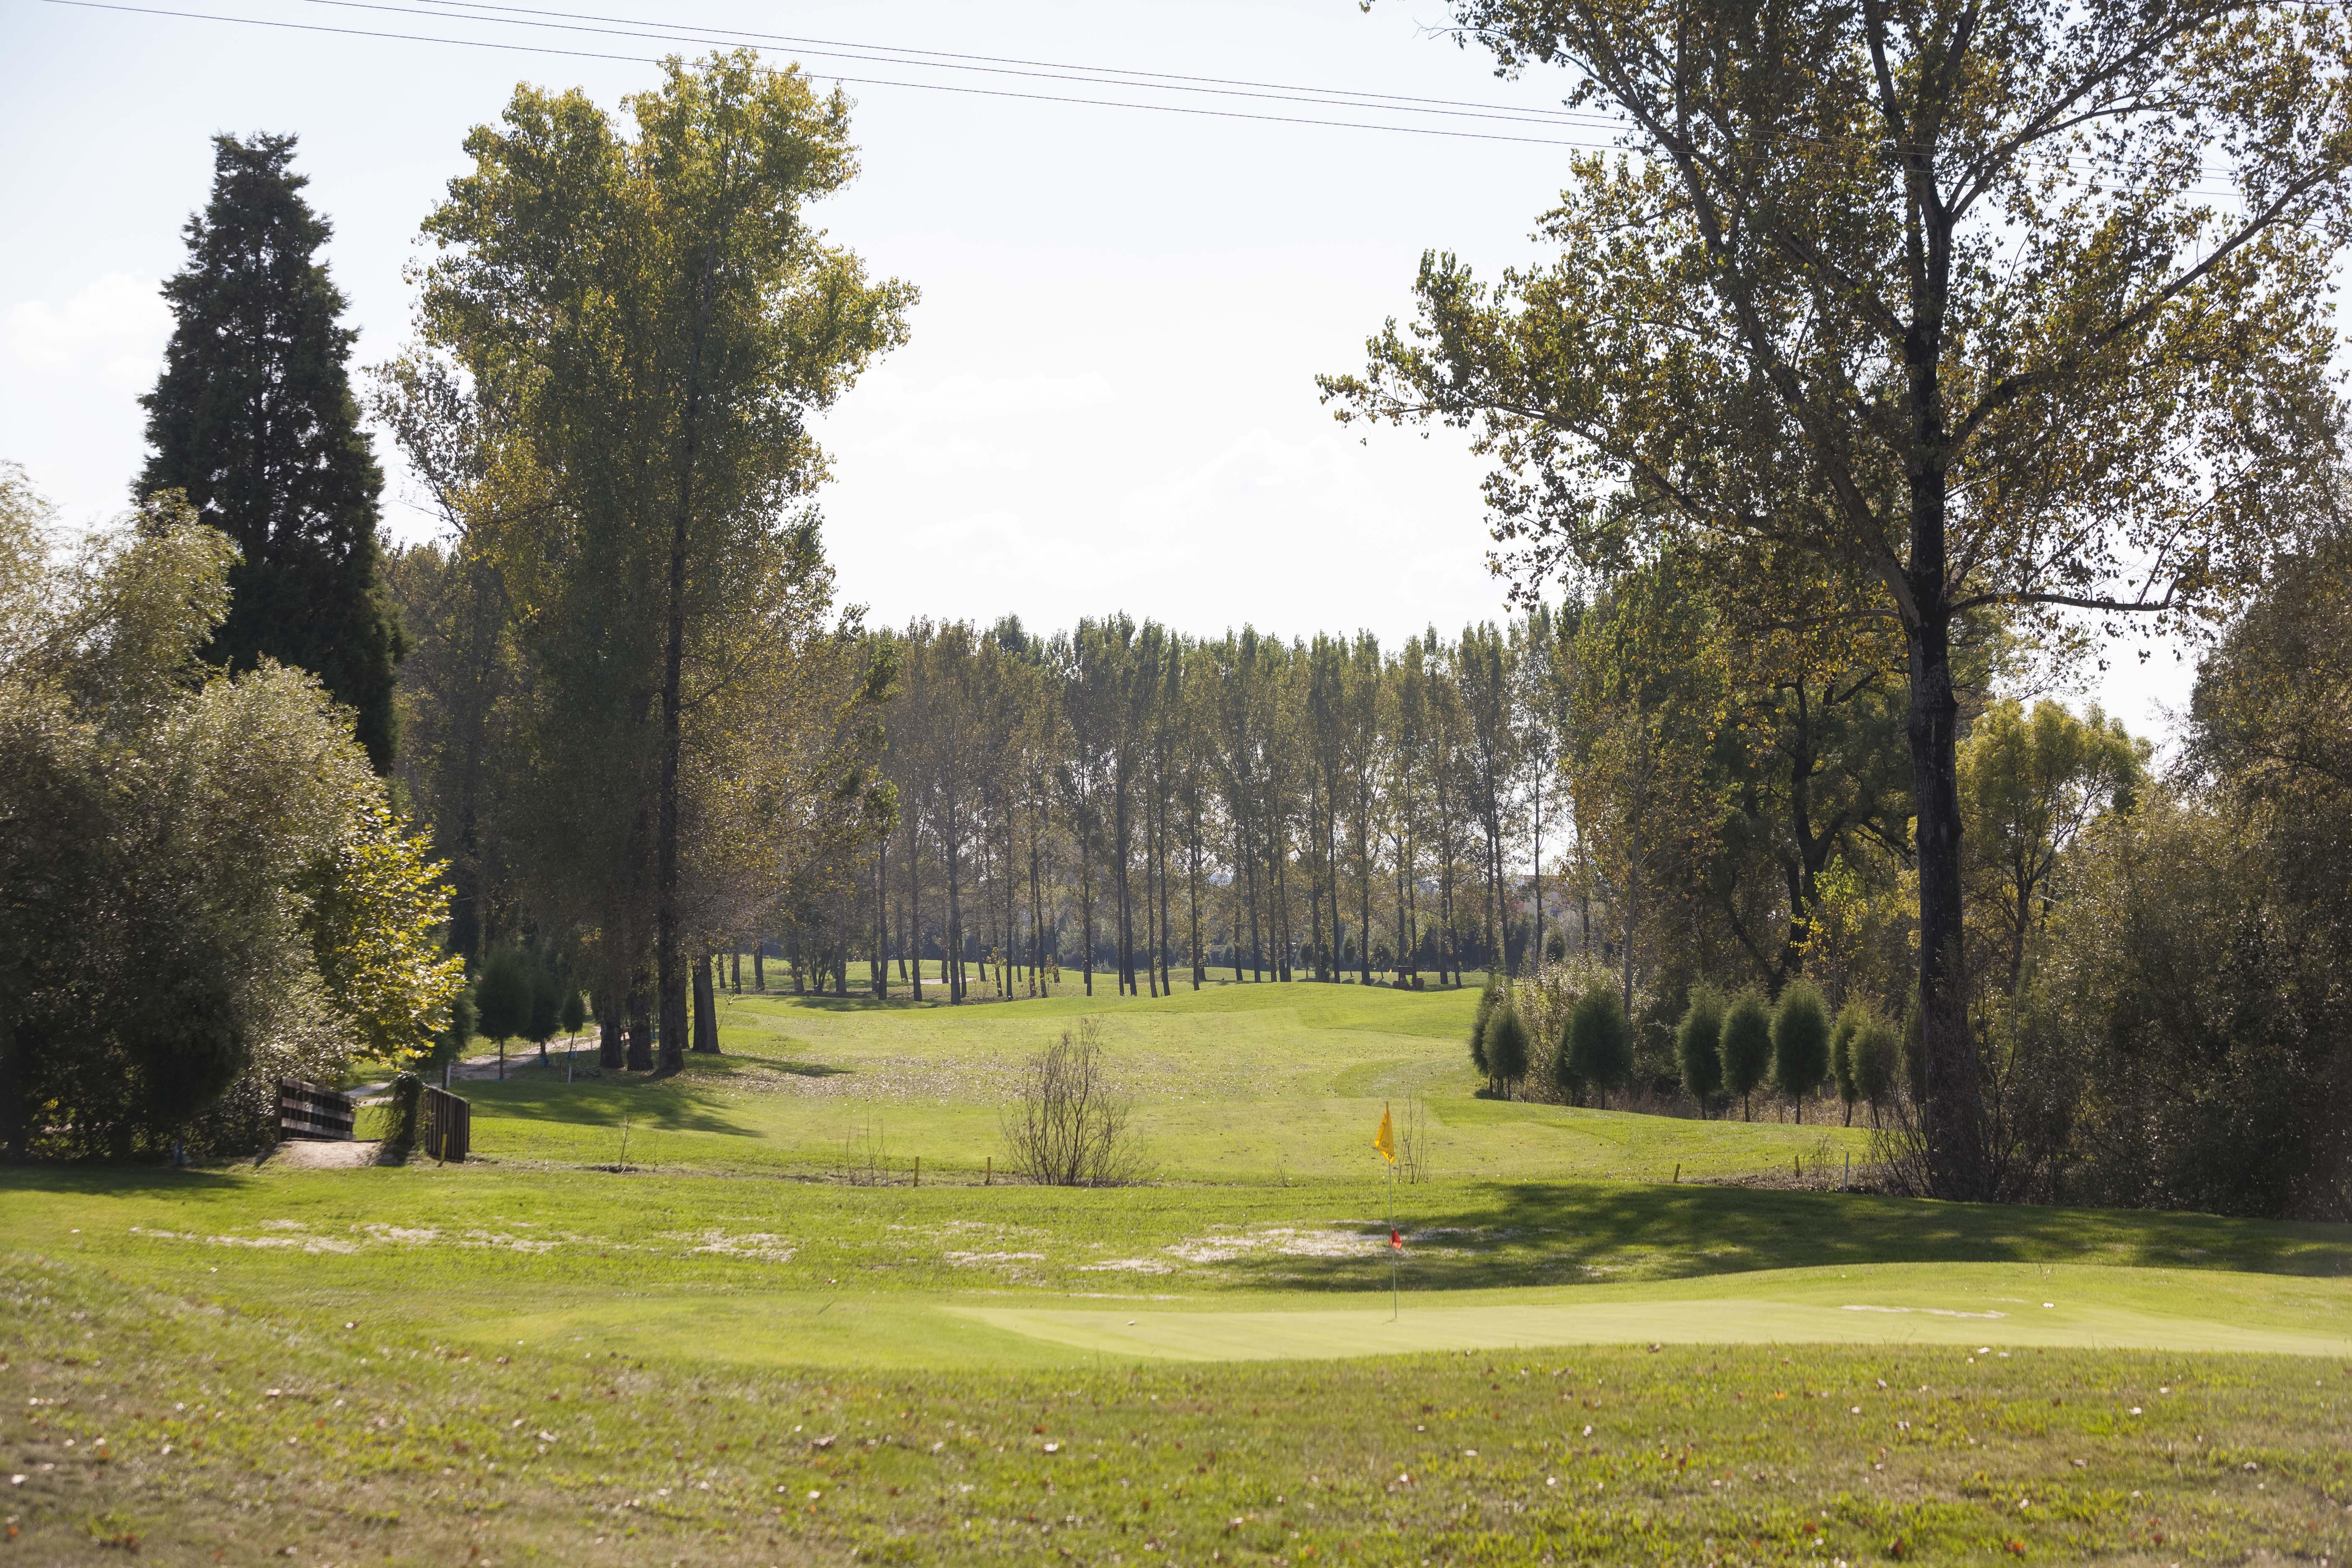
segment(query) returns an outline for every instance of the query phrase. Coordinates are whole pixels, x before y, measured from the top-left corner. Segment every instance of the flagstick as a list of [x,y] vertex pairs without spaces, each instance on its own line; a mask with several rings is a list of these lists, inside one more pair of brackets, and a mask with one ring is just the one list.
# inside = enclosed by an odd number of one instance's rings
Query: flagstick
[[1397,1235],[1394,1218],[1394,1162],[1392,1156],[1388,1162],[1388,1191],[1391,1234],[1392,1321],[1397,1321],[1401,1313],[1398,1276],[1400,1248],[1394,1244]]

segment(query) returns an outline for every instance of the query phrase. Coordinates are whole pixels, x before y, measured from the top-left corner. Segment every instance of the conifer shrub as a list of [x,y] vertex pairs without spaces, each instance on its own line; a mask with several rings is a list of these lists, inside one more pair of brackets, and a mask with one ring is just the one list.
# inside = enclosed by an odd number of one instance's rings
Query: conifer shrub
[[1730,1000],[1723,1016],[1718,1048],[1723,1092],[1741,1101],[1743,1120],[1751,1119],[1751,1093],[1765,1081],[1773,1056],[1771,1014],[1760,994],[1751,987],[1741,991]]
[[1486,1069],[1508,1097],[1513,1085],[1525,1078],[1529,1065],[1529,1047],[1527,1026],[1516,1001],[1507,994],[1499,998],[1488,1016],[1483,1041],[1483,1054]]
[[1478,1002],[1469,1038],[1470,1058],[1481,1074],[1492,1080],[1496,1076],[1486,1054],[1486,1028],[1501,995],[1500,980],[1490,971]]
[[1832,1031],[1830,1044],[1830,1067],[1843,1107],[1845,1124],[1851,1126],[1854,1104],[1864,1097],[1856,1069],[1855,1047],[1870,1021],[1870,1014],[1860,1001],[1851,1001],[1839,1012]]
[[1708,1105],[1723,1091],[1723,1071],[1720,1044],[1727,1002],[1719,989],[1702,982],[1690,987],[1686,1007],[1675,1030],[1675,1048],[1681,1088],[1698,1104],[1703,1116]]
[[1821,993],[1811,982],[1801,978],[1790,982],[1784,990],[1773,1019],[1772,1087],[1790,1101],[1795,1119],[1801,1124],[1804,1099],[1815,1093],[1829,1073],[1831,1023]]
[[1901,1053],[1901,1042],[1895,1026],[1874,1010],[1868,1012],[1864,1028],[1849,1048],[1858,1099],[1871,1105],[1874,1125],[1878,1123],[1880,1107],[1893,1092],[1898,1057]]
[[1570,1012],[1564,1033],[1570,1073],[1580,1082],[1591,1087],[1603,1105],[1608,1090],[1622,1089],[1630,1079],[1633,1064],[1632,1027],[1615,985],[1597,981],[1580,996]]

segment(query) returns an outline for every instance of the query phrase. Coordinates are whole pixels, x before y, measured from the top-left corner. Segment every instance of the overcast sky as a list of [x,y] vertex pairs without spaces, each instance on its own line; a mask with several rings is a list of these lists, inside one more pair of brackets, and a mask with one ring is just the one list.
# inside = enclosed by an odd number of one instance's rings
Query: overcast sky
[[[1482,468],[1452,437],[1342,430],[1317,401],[1314,374],[1360,367],[1365,336],[1401,312],[1422,251],[1453,249],[1488,273],[1537,256],[1527,233],[1563,178],[1567,148],[1034,101],[880,84],[876,79],[1394,124],[1411,116],[935,70],[778,46],[820,78],[851,77],[864,177],[818,213],[835,237],[922,290],[910,343],[871,372],[824,424],[837,474],[823,502],[843,594],[885,621],[1016,614],[1038,628],[1117,609],[1202,633],[1248,622],[1286,634],[1369,628],[1386,640],[1501,614],[1476,486]],[[155,288],[184,258],[179,226],[207,195],[213,132],[294,132],[311,199],[337,228],[328,260],[361,331],[355,363],[387,358],[406,338],[416,225],[462,164],[465,131],[495,116],[519,80],[585,88],[606,104],[652,83],[663,45],[599,33],[516,29],[424,12],[424,0],[156,0],[155,8],[622,55],[625,60],[510,51],[0,0],[0,202],[12,238],[0,251],[0,456],[17,460],[77,523],[118,510],[142,455],[138,395],[151,385],[170,323]],[[534,0],[543,9],[792,34],[803,38],[1552,109],[1564,82],[1495,80],[1485,59],[1434,34],[1445,15],[1433,0],[1243,0],[754,5],[738,0]],[[2161,731],[2154,705],[2182,701],[2186,680],[2168,649],[2144,665],[2126,648],[2098,691],[2137,729]],[[415,538],[433,529],[387,450],[389,531]],[[1416,122],[1523,133],[1506,123],[1427,118]]]

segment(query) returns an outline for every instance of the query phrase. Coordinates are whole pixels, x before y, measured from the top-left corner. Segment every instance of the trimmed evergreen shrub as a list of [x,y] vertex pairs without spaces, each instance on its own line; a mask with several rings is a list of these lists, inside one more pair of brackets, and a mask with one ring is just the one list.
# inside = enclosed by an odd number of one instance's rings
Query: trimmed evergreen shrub
[[1527,1027],[1514,999],[1506,994],[1497,1002],[1488,1016],[1483,1041],[1483,1054],[1488,1074],[1501,1085],[1507,1097],[1512,1085],[1526,1077],[1530,1058]]
[[1816,1092],[1830,1070],[1830,1020],[1821,993],[1811,982],[1801,978],[1789,983],[1773,1016],[1773,1056],[1771,1076],[1773,1088],[1790,1101],[1795,1118],[1801,1124],[1804,1100]]
[[1855,1046],[1870,1024],[1870,1014],[1860,1001],[1850,1001],[1838,1015],[1830,1037],[1830,1066],[1844,1111],[1844,1124],[1851,1126],[1853,1105],[1864,1097],[1860,1089],[1855,1060]]
[[1733,996],[1723,1016],[1718,1052],[1723,1092],[1742,1101],[1743,1121],[1751,1119],[1749,1098],[1755,1089],[1765,1081],[1773,1056],[1771,1016],[1761,994],[1750,987]]
[[1871,1011],[1863,1030],[1850,1048],[1858,1098],[1870,1104],[1875,1126],[1880,1106],[1892,1094],[1901,1043],[1895,1027],[1880,1014]]
[[1488,1024],[1501,996],[1501,988],[1497,977],[1490,972],[1479,999],[1469,1039],[1471,1059],[1481,1074],[1491,1079],[1496,1076],[1490,1065],[1486,1047],[1486,1034]]
[[1687,1005],[1675,1033],[1675,1049],[1682,1089],[1698,1103],[1703,1116],[1707,1106],[1723,1089],[1723,1073],[1720,1043],[1726,1002],[1721,991],[1702,982],[1690,987]]
[[1607,1091],[1623,1088],[1631,1077],[1633,1059],[1631,1026],[1615,985],[1599,981],[1579,998],[1570,1011],[1565,1031],[1569,1066],[1575,1079],[1592,1087],[1604,1103]]
[[493,952],[484,963],[475,988],[479,1033],[495,1042],[523,1037],[530,1023],[533,992],[531,970],[522,952],[508,947]]

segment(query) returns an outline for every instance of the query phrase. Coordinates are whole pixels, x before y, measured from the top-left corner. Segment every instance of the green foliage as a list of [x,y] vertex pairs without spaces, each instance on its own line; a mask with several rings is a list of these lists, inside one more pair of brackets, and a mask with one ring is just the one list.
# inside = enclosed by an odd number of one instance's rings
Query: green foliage
[[1830,1070],[1849,1121],[1853,1104],[1863,1096],[1853,1047],[1869,1026],[1869,1010],[1859,1001],[1851,1001],[1837,1015],[1829,1041]]
[[1772,1016],[1761,994],[1751,987],[1734,995],[1723,1014],[1719,1044],[1723,1092],[1742,1101],[1744,1118],[1748,1114],[1748,1099],[1765,1079],[1773,1060]]
[[2144,784],[2151,744],[2135,739],[2095,706],[2081,720],[2047,698],[2036,703],[2029,715],[2016,700],[1997,702],[1977,718],[1958,754],[1958,777],[1966,850],[1980,908],[1990,916],[1996,942],[2004,952],[2006,988],[2013,989],[2021,974],[2032,933],[2049,901],[2051,880],[2068,846],[2104,811],[2127,808]]
[[1894,1090],[1901,1044],[1895,1026],[1873,1008],[1861,1032],[1849,1043],[1849,1062],[1857,1098],[1872,1105],[1874,1119],[1881,1105],[1888,1100]]
[[227,576],[231,604],[205,646],[205,657],[239,672],[268,658],[317,673],[332,699],[352,710],[358,739],[378,773],[389,772],[395,746],[394,674],[404,647],[401,631],[378,581],[378,500],[383,483],[344,368],[355,333],[337,322],[347,303],[315,255],[331,231],[300,195],[308,179],[292,172],[293,136],[258,135],[248,141],[215,136],[215,176],[208,206],[186,224],[187,266],[163,288],[176,321],[155,391],[142,398],[152,453],[137,485],[142,500],[182,491],[205,523],[227,534],[240,552]]
[[564,988],[560,1018],[561,1028],[568,1036],[576,1036],[582,1032],[588,1018],[583,994],[576,986],[567,984]]
[[1471,1059],[1480,1073],[1491,1079],[1497,1076],[1491,1066],[1487,1051],[1486,1037],[1488,1026],[1503,996],[1502,984],[1497,974],[1490,971],[1479,996],[1469,1036],[1468,1045]]
[[551,916],[603,932],[595,984],[619,994],[651,969],[665,1066],[681,1061],[688,1031],[687,916],[750,922],[820,849],[870,842],[888,826],[890,799],[865,772],[879,737],[867,710],[882,699],[856,679],[857,639],[833,636],[831,583],[811,498],[827,468],[814,426],[872,360],[905,340],[913,288],[868,277],[862,260],[810,219],[809,207],[856,177],[846,97],[739,50],[664,64],[660,83],[625,100],[625,124],[585,94],[519,88],[497,125],[477,126],[465,142],[470,163],[426,220],[422,321],[428,346],[456,364],[405,376],[406,387],[469,386],[439,426],[461,426],[483,482],[461,491],[467,547],[498,567],[535,699],[520,724],[530,766],[518,784],[513,841]]
[[1720,1049],[1726,1002],[1721,991],[1703,982],[1691,986],[1686,1008],[1675,1030],[1675,1042],[1679,1080],[1684,1090],[1704,1110],[1723,1089],[1723,1060]]
[[404,1058],[431,1037],[457,976],[430,941],[445,912],[436,885],[336,710],[310,677],[275,663],[226,677],[196,657],[223,615],[234,546],[169,498],[148,507],[134,528],[94,535],[76,555],[50,552],[43,510],[18,480],[0,492],[0,884],[11,891],[0,912],[0,1143],[10,1152],[140,1154],[182,1140],[196,1150],[250,1148],[274,1119],[276,1077],[335,1078],[360,1054]]
[[485,962],[475,984],[479,1033],[496,1042],[525,1036],[530,1027],[534,988],[531,963],[520,949],[509,946],[496,949]]
[[530,996],[526,1026],[520,1031],[521,1037],[531,1043],[543,1046],[562,1026],[565,994],[552,965],[542,957],[534,954],[530,965]]
[[1507,1092],[1527,1075],[1531,1061],[1528,1027],[1515,999],[1505,994],[1489,1013],[1483,1038],[1483,1055],[1486,1069]]
[[1568,1016],[1563,1037],[1569,1075],[1576,1081],[1593,1088],[1604,1102],[1608,1091],[1623,1089],[1631,1078],[1633,1064],[1632,1028],[1617,988],[1605,981],[1596,981],[1579,997]]
[[1771,1079],[1773,1088],[1795,1105],[1801,1121],[1803,1100],[1816,1092],[1830,1071],[1831,1023],[1819,989],[1802,978],[1791,981],[1783,992],[1773,1016]]

